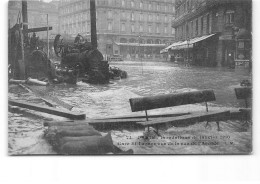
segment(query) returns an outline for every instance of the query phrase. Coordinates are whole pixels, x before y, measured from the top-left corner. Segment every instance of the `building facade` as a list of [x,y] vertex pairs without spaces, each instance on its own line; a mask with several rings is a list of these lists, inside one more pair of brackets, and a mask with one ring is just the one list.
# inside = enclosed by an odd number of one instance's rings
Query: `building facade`
[[169,53],[175,57],[175,60],[190,62],[195,65],[212,66],[230,66],[240,62],[249,62],[251,59],[251,44],[252,40],[251,36],[252,24],[252,4],[251,0],[177,0],[175,5],[176,13],[175,18],[172,22],[172,27],[176,29],[175,39],[175,43],[165,49],[169,51]]
[[[28,27],[31,28],[43,27],[47,26],[47,13],[48,15],[48,22],[49,26],[52,26],[52,30],[49,31],[50,40],[51,39],[55,37],[55,35],[59,33],[59,29],[58,8],[58,2],[57,0],[51,1],[53,2],[48,3],[38,0],[29,0],[31,1],[27,1],[28,17]],[[21,1],[9,1],[8,7],[8,11],[9,27],[13,27],[18,21],[19,12],[21,13],[22,9],[22,5]],[[40,39],[46,39],[47,35],[46,31],[42,32],[37,32],[37,37],[38,35]]]
[[[160,50],[168,44],[174,42],[174,37],[175,31],[171,26],[171,21],[175,11],[174,0],[96,0],[97,27],[98,43],[98,49],[105,55],[109,56],[120,55],[125,59],[139,59],[140,57],[146,59],[162,59],[162,55],[160,55]],[[78,34],[80,34],[86,37],[90,38],[90,4],[89,0],[61,0],[59,5],[60,33],[74,37]]]

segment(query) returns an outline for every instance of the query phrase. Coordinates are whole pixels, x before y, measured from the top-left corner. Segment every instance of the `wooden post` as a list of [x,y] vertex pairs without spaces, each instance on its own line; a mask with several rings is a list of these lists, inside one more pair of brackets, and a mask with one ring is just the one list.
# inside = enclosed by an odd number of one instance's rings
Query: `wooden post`
[[147,109],[146,111],[145,109],[146,117],[147,122],[148,120]]
[[[22,18],[23,24],[23,30],[25,30],[25,33],[27,29],[28,31],[28,17],[27,6],[27,2],[26,0],[22,0],[22,16],[23,20]],[[28,35],[26,32],[24,35],[24,42],[27,43],[28,41]]]
[[47,15],[47,56],[49,59],[49,30],[48,17],[48,13]]
[[[27,77],[26,74],[26,66],[24,54],[24,44],[27,44],[28,42],[28,33],[26,33],[28,29],[28,17],[27,6],[27,2],[26,0],[22,0],[22,18],[23,28],[19,27],[20,36],[21,42],[21,54],[22,52],[21,60],[18,60],[19,65],[20,69],[20,79],[25,79]],[[25,30],[25,34],[24,32]]]
[[25,79],[26,77],[25,69],[25,65],[24,50],[24,40],[22,28],[21,28],[19,24],[19,31],[20,37],[21,43],[20,41],[21,53],[21,59],[18,59],[19,71],[19,79]]
[[208,113],[208,106],[207,102],[205,102],[206,106],[206,110]]
[[96,49],[97,47],[97,37],[96,22],[96,13],[95,0],[90,0],[90,10],[91,26],[91,43],[93,48]]

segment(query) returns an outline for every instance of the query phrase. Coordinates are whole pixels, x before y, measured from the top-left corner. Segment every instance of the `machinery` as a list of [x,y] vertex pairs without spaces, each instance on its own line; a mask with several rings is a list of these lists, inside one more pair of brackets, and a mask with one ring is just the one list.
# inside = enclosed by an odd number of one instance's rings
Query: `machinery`
[[103,56],[101,52],[96,49],[92,47],[91,43],[84,39],[81,35],[77,35],[73,43],[65,42],[61,35],[56,35],[54,42],[54,49],[56,56],[61,57],[61,61],[59,66],[59,70],[70,70],[74,71],[78,73],[78,77],[84,79],[85,82],[93,83],[97,83],[101,84],[108,83],[110,78],[109,75],[109,66],[108,62],[103,60]]

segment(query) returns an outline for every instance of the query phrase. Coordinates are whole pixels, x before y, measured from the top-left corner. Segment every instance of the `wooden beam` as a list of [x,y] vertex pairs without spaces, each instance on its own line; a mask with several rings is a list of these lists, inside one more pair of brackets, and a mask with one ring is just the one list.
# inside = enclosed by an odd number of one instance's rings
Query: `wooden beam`
[[194,122],[200,122],[213,119],[213,118],[216,119],[216,117],[220,119],[222,118],[226,119],[226,117],[230,116],[230,111],[214,111],[210,112],[194,113],[193,113],[189,115],[180,116],[176,117],[165,118],[153,120],[151,120],[144,122],[137,122],[137,124],[139,124],[143,126],[147,126],[164,124],[179,123],[185,123],[193,121]]
[[160,108],[177,106],[182,105],[198,103],[205,102],[214,101],[216,100],[215,95],[213,90],[204,90],[202,91],[198,91],[182,93],[172,94],[160,95],[148,97],[135,98],[129,99],[130,103],[132,112],[134,112],[148,110]]
[[[61,126],[71,126],[87,124],[95,125],[99,124],[102,125],[106,124],[107,125],[112,124],[116,124],[120,123],[124,124],[129,123],[135,124],[136,122],[145,121],[147,121],[146,120],[145,116],[129,116],[131,117],[125,116],[127,117],[118,117],[103,119],[88,119],[81,121],[65,120],[67,121],[53,121],[49,122],[49,121],[44,122],[44,126],[56,126],[54,125]],[[180,113],[178,114],[168,114],[156,115],[152,115],[150,116],[150,120],[154,120],[159,118],[168,117],[173,117],[185,115],[189,114],[191,113]]]
[[24,102],[22,102],[14,100],[8,100],[9,105],[11,105],[16,106],[33,110],[46,113],[55,115],[63,117],[69,118],[69,119],[82,120],[86,118],[85,114],[81,114],[74,112],[66,111],[50,107],[45,107],[40,105]]
[[[55,104],[54,104],[47,100],[41,97],[40,97],[45,103],[47,105],[51,107],[55,107]],[[32,92],[29,88],[22,84],[19,84],[19,86],[20,86],[29,92],[31,92],[32,94]],[[36,95],[37,97],[37,94]]]
[[52,30],[52,27],[50,26],[48,27],[46,27],[32,28],[22,31],[25,33],[39,32],[50,30]]
[[90,16],[91,20],[90,18],[91,22],[91,43],[93,48],[96,49],[97,49],[97,37],[96,22],[96,9],[95,0],[90,0]]
[[37,88],[26,86],[28,85],[21,85],[20,83],[20,86],[24,88],[28,91],[33,93],[37,96],[44,100],[51,101],[62,107],[63,107],[69,110],[72,110],[73,106],[69,104],[62,101],[56,97],[48,95],[46,92],[35,89]]
[[[113,119],[128,119],[143,118],[145,119],[147,117],[144,115],[132,115],[128,116],[117,116],[113,117],[99,118],[95,118],[95,120]],[[185,113],[175,113],[165,114],[149,115],[150,118],[168,117],[174,117],[178,116],[187,115],[191,113],[189,112]]]
[[117,124],[121,123],[124,124],[129,123],[133,123],[133,124],[137,122],[144,121],[146,120],[142,118],[137,118],[135,119],[104,119],[102,120],[88,119],[80,121],[62,121],[56,122],[58,121],[50,122],[44,122],[44,126],[65,125],[67,126],[78,125],[84,124],[97,125],[102,125]]

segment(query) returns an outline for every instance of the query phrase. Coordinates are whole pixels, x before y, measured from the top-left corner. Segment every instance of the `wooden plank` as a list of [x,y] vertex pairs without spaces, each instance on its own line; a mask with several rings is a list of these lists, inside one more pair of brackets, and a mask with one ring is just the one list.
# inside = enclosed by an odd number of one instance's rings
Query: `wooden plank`
[[252,109],[250,108],[243,108],[239,109],[239,111],[244,113],[251,114],[252,113]]
[[21,85],[21,84],[19,85],[25,88],[26,90],[26,87],[28,91],[32,92],[37,96],[38,96],[45,101],[51,102],[49,101],[51,101],[62,107],[63,107],[69,110],[72,110],[73,106],[69,104],[62,101],[56,97],[51,96],[45,93],[44,91],[38,90],[37,89],[33,87],[29,87],[28,85]]
[[45,107],[40,105],[24,102],[22,102],[14,100],[8,100],[9,105],[11,105],[16,106],[33,110],[42,112],[59,116],[64,117],[71,119],[74,119],[81,120],[85,119],[85,114],[81,114],[74,112],[66,111],[50,107]]
[[[44,126],[49,126],[53,124],[59,125],[57,124],[71,125],[84,124],[88,123],[92,125],[95,124],[107,124],[124,123],[135,123],[141,121],[145,121],[145,119],[143,118],[136,118],[134,119],[107,119],[99,120],[91,119],[87,119],[83,121],[75,121],[73,122],[69,121],[63,122],[65,121],[56,122],[58,121],[52,122],[46,122],[45,121]],[[154,117],[153,119],[155,119]]]
[[235,92],[237,99],[244,99],[251,98],[252,94],[252,88],[250,87],[244,87],[242,88],[235,88]]
[[25,84],[26,82],[26,80],[19,80],[11,79],[7,82],[10,84]]
[[[44,98],[43,99],[40,95],[34,94],[37,96],[45,102],[45,104],[51,107],[56,107],[56,105]],[[22,84],[19,84],[19,86],[20,86],[29,92],[33,93],[31,89],[29,89],[29,87]]]
[[202,91],[198,91],[182,93],[172,94],[161,95],[149,97],[133,98],[129,100],[130,102],[132,112],[142,111],[147,110],[160,108],[176,106],[182,105],[199,103],[203,102],[214,101],[216,100],[215,95],[213,90],[204,90]]
[[[126,123],[134,123],[142,121],[146,121],[146,117],[144,116],[137,116],[133,117],[129,117],[123,118],[125,117],[110,119],[111,118],[105,119],[88,119],[81,121],[74,121],[70,120],[62,121],[53,121],[49,122],[49,121],[44,122],[44,126],[53,126],[57,125],[70,126],[86,124],[107,124]],[[173,117],[190,114],[191,113],[181,113],[179,114],[170,114],[156,115],[150,117],[150,120],[154,120],[159,118],[168,117]],[[165,115],[170,115],[168,116],[163,116]]]
[[[101,118],[95,118],[95,120],[110,119],[129,119],[142,118],[146,118],[146,116],[142,115],[134,115],[130,116],[117,116],[113,117]],[[172,117],[186,115],[191,114],[188,112],[186,113],[175,113],[165,114],[149,115],[149,118],[153,118],[166,117]]]
[[25,33],[39,32],[50,30],[52,30],[52,27],[50,26],[48,27],[46,27],[32,28],[22,31]]
[[213,111],[211,112],[195,113],[188,115],[181,116],[168,118],[154,120],[150,120],[145,122],[137,122],[137,124],[139,124],[143,126],[156,125],[171,123],[182,123],[188,121],[195,121],[193,122],[199,121],[203,121],[210,120],[217,117],[221,119],[221,117],[225,118],[230,115],[230,111]]

